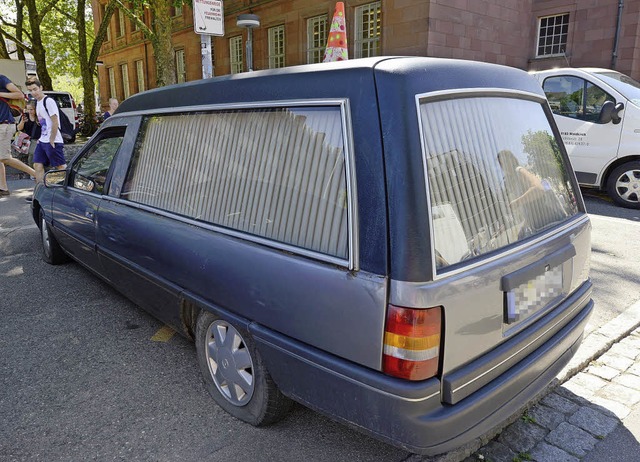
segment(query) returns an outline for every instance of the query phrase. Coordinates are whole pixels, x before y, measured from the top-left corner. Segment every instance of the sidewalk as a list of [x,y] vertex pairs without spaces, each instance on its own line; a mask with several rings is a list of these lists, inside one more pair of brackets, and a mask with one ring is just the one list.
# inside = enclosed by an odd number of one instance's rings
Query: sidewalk
[[497,427],[492,433],[450,453],[430,458],[412,457],[410,461],[435,462],[474,462],[478,461],[505,462],[535,461],[540,462],[565,462],[640,461],[640,302],[637,302],[621,314],[587,336],[584,340],[577,354],[542,396],[540,401],[512,418],[512,422],[500,431]]

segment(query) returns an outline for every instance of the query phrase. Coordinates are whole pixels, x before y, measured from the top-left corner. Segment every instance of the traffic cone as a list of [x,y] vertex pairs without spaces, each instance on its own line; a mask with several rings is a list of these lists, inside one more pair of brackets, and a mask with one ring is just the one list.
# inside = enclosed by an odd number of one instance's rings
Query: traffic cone
[[337,2],[336,5],[329,33],[327,45],[324,56],[323,62],[329,62],[347,60],[348,58],[347,41],[344,2]]

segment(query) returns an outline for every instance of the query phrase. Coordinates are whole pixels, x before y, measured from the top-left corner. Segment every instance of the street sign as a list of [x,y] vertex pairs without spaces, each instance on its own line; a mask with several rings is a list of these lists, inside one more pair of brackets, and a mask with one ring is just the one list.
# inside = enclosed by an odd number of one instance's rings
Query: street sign
[[194,30],[196,34],[206,35],[223,36],[224,34],[224,12],[223,1],[215,0],[193,0],[194,26]]

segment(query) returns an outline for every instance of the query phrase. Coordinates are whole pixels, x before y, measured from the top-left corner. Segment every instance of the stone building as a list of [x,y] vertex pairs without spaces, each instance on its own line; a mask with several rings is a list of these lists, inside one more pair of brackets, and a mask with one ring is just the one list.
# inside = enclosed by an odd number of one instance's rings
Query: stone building
[[[528,70],[565,66],[589,66],[613,68],[640,80],[640,0],[464,0],[345,0],[349,58],[383,55],[411,55],[469,59],[502,64]],[[259,16],[260,26],[253,29],[253,70],[266,69],[321,61],[335,2],[319,0],[225,0],[224,5],[224,37],[213,37],[213,71],[216,76],[245,71],[247,29],[236,25],[237,15],[249,13]],[[155,87],[156,73],[151,44],[123,13],[116,11],[112,18],[108,35],[98,59],[104,64],[98,67],[101,102],[104,109],[110,96],[123,100],[134,93]],[[201,38],[194,32],[192,8],[186,5],[172,9],[174,55],[178,82],[202,79]],[[103,15],[106,0],[91,0],[96,24]],[[143,20],[150,25],[150,12],[146,11]]]

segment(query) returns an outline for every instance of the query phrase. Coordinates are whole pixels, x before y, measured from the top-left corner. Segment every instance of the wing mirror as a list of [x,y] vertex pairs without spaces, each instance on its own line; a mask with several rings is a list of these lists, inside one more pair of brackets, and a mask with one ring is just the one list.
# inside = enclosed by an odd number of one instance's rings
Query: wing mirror
[[618,124],[621,122],[621,118],[620,113],[624,108],[624,103],[620,102],[616,104],[613,112],[612,117],[613,124]]
[[48,172],[44,175],[44,179],[43,179],[45,187],[50,187],[63,186],[65,182],[67,174],[67,170],[53,170]]
[[619,103],[615,104],[611,101],[606,101],[602,106],[598,119],[598,123],[602,124],[606,124],[610,122],[617,124],[621,122],[621,118],[619,113],[624,109],[624,103]]

